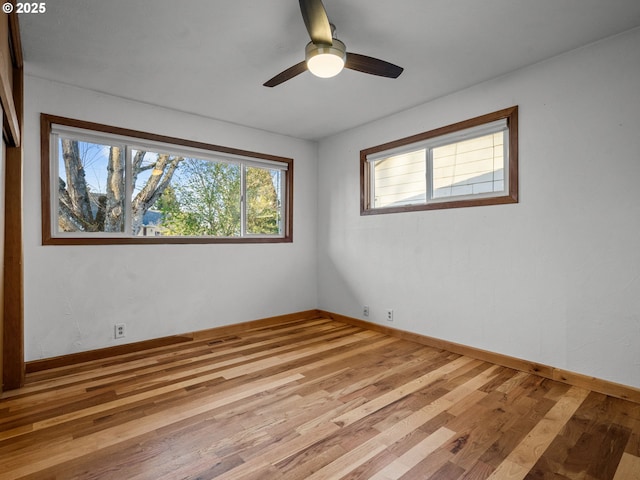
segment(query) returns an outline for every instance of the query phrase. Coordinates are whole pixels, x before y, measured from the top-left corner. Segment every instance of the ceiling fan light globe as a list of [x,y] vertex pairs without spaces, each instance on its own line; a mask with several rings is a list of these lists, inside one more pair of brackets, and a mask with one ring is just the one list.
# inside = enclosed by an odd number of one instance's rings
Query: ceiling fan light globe
[[339,57],[333,54],[321,54],[313,57],[307,61],[307,65],[312,74],[321,78],[329,78],[337,75],[344,67],[344,61]]
[[325,45],[309,43],[306,48],[306,59],[307,67],[312,74],[322,78],[329,78],[335,76],[343,70],[346,58],[346,48],[344,44],[335,38],[332,45]]

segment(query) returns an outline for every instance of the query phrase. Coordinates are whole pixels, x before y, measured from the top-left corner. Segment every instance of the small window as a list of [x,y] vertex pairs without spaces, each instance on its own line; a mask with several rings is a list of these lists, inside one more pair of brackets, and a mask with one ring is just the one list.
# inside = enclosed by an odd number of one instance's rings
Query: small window
[[289,159],[78,121],[42,114],[43,224],[43,244],[169,243],[289,242],[292,238],[291,229],[293,161]]
[[517,203],[517,106],[361,151],[361,215],[511,203]]

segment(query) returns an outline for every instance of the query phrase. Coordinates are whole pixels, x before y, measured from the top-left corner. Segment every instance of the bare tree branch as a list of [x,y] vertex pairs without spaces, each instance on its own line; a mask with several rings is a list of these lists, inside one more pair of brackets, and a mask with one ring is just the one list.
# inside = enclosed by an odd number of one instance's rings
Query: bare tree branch
[[107,170],[107,178],[106,195],[103,208],[104,228],[104,232],[122,232],[124,229],[124,206],[125,184],[125,165],[123,153],[121,147],[111,146]]
[[59,189],[58,194],[59,198],[58,211],[58,223],[61,231],[96,231],[95,225],[92,220],[89,222],[85,219],[77,215],[73,207],[72,199],[67,190],[67,186],[63,180],[59,177]]
[[[62,231],[121,232],[125,230],[125,216],[126,174],[124,149],[117,146],[110,146],[107,167],[106,192],[90,192],[85,176],[84,163],[79,146],[80,142],[76,140],[61,139],[62,152],[67,182],[60,178],[58,189],[58,226]],[[151,170],[151,175],[131,203],[132,213],[132,228],[134,236],[138,233],[142,225],[144,215],[155,203],[169,185],[182,157],[172,157],[168,154],[157,154],[156,162],[145,166],[143,162],[148,152],[136,151],[132,158],[131,185],[135,187],[138,176],[141,172]]]
[[132,202],[133,217],[132,222],[133,234],[136,235],[141,227],[144,215],[148,210],[158,199],[170,183],[174,173],[180,163],[184,160],[183,157],[175,157],[171,158],[169,154],[158,154],[157,160],[150,176],[145,185],[138,193]]
[[142,163],[147,152],[138,150],[133,157],[131,161],[132,163],[132,179],[131,183],[134,187],[136,185],[138,174],[143,171],[150,170],[148,169],[154,168],[154,165],[142,166]]
[[78,142],[66,139],[62,139],[62,149],[63,157],[67,179],[67,191],[71,200],[71,209],[76,216],[84,219],[88,223],[93,223],[93,217],[87,185],[85,177],[85,173],[79,151]]

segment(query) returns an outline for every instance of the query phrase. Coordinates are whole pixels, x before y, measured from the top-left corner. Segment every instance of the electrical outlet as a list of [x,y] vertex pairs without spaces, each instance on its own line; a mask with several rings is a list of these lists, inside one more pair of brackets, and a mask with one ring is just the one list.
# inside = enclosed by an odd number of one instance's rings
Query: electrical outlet
[[118,323],[120,324],[115,324],[114,329],[114,339],[123,338],[126,336],[126,324],[122,323]]
[[391,309],[386,309],[385,311],[386,317],[385,317],[387,321],[392,322],[394,321],[393,310]]
[[369,315],[369,307],[368,305],[364,305],[363,308],[363,316],[368,317]]

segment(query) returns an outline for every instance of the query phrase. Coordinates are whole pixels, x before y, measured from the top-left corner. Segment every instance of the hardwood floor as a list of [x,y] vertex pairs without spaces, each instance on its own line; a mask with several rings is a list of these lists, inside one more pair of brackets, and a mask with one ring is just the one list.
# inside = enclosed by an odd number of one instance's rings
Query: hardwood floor
[[163,347],[144,352],[30,374],[24,389],[4,393],[0,406],[0,479],[262,479],[552,479],[619,480],[640,479],[640,405],[514,370],[327,319],[314,319],[255,329],[240,334]]

